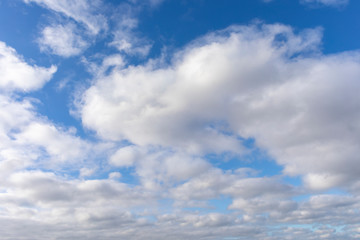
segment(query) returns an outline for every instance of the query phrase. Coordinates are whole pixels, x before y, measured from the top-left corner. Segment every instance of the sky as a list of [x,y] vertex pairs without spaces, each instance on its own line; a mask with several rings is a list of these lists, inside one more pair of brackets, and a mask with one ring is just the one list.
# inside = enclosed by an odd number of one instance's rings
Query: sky
[[352,0],[104,0],[0,0],[0,239],[45,239],[49,240],[76,239],[182,240],[186,239],[207,240],[360,239],[360,17],[360,1]]

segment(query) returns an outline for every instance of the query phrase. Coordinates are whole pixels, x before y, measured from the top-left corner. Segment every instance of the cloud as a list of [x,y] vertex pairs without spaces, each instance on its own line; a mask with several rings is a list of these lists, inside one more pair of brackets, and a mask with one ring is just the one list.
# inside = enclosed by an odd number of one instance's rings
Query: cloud
[[114,153],[110,158],[110,163],[113,165],[121,167],[132,166],[133,166],[135,162],[140,156],[139,150],[137,150],[135,146],[129,146],[121,148]]
[[[122,53],[133,56],[143,57],[147,56],[152,46],[151,42],[136,31],[138,24],[137,15],[145,8],[158,6],[162,1],[157,0],[143,1],[139,2],[135,1],[124,2],[116,6],[99,0],[93,1],[83,0],[74,2],[74,1],[34,0],[24,0],[25,3],[34,3],[60,14],[65,17],[61,23],[56,25],[54,24],[43,28],[41,35],[38,40],[41,50],[48,50],[53,53],[65,57],[77,55],[90,45],[84,38],[95,40],[96,35],[100,33],[108,34],[108,30],[109,24],[114,26],[110,34],[114,39],[107,45],[115,47]],[[71,21],[75,21],[77,25],[71,23]]]
[[[337,7],[342,7],[346,6],[349,2],[349,0],[299,0],[301,4],[303,4],[313,6],[320,6]],[[274,1],[272,0],[263,0],[263,2],[268,3]]]
[[120,20],[118,21],[116,29],[112,32],[113,38],[112,42],[109,43],[110,46],[114,46],[121,52],[126,54],[138,56],[143,57],[147,56],[152,46],[149,40],[142,38],[140,34],[135,31],[138,25],[138,20],[132,15],[136,15],[131,11],[130,7],[128,11],[124,16],[119,16]]
[[284,166],[284,174],[292,176],[302,175],[308,187],[315,189],[325,189],[337,186],[345,186],[356,179],[360,171],[357,166],[359,141],[358,80],[360,73],[360,56],[358,52],[350,52],[327,56],[321,55],[319,48],[321,36],[321,29],[306,30],[296,35],[290,27],[282,25],[263,25],[259,26],[235,26],[222,31],[210,34],[194,42],[185,49],[177,53],[170,66],[164,67],[158,66],[152,61],[145,65],[133,66],[123,69],[115,69],[107,75],[99,76],[94,84],[83,94],[83,104],[81,108],[82,121],[85,126],[94,130],[104,139],[115,140],[127,140],[138,146],[158,145],[193,154],[221,153],[227,151],[238,153],[244,152],[240,138],[255,138],[257,146],[266,150],[280,165]]
[[315,4],[328,6],[333,7],[339,7],[346,6],[349,2],[349,0],[301,0],[300,2],[304,4],[308,4],[313,5]]
[[59,24],[45,27],[42,31],[40,36],[37,41],[40,47],[41,51],[47,51],[54,54],[65,57],[68,57],[80,54],[84,50],[90,45],[82,38],[81,34],[77,32],[76,27],[74,24],[69,23],[65,25]]
[[159,5],[165,1],[167,0],[147,0],[143,1],[137,0],[130,0],[131,3],[132,1],[132,3],[137,5],[141,4],[146,5],[150,5],[151,7],[155,7]]
[[40,88],[47,82],[52,78],[53,74],[57,71],[57,67],[52,65],[51,67],[47,68],[34,65],[33,66],[26,63],[22,56],[17,53],[16,50],[8,46],[4,42],[0,42],[0,85],[2,92],[17,91],[26,91],[36,90]]
[[[286,239],[289,235],[296,239],[352,239],[359,235],[359,198],[356,194],[359,188],[359,97],[360,55],[357,51],[330,55],[321,55],[321,29],[310,29],[296,33],[288,25],[266,25],[236,26],[198,38],[179,52],[166,64],[160,59],[153,59],[142,65],[128,66],[122,55],[117,54],[105,57],[100,65],[89,66],[96,72],[92,85],[83,93],[79,109],[84,125],[97,133],[103,145],[98,146],[78,137],[72,128],[58,126],[36,112],[35,100],[13,95],[13,91],[31,91],[41,88],[54,74],[56,67],[47,68],[29,65],[11,48],[3,44],[0,49],[1,82],[5,90],[0,96],[0,224],[4,226],[3,237],[49,239],[43,232],[50,233],[57,239],[217,239],[221,238]],[[295,187],[284,183],[280,176],[258,177],[253,169],[222,170],[206,159],[208,154],[229,154],[240,156],[250,151],[242,143],[248,138],[255,139],[255,146],[265,151],[280,165],[284,167],[283,176],[302,176],[304,186]],[[46,50],[62,56],[77,55],[87,47],[71,22],[65,25],[51,25],[43,29],[42,41]],[[83,24],[94,34],[104,29],[102,24],[96,25],[97,15],[75,16],[91,8],[88,2],[73,3],[74,9],[66,9],[62,2],[32,0]],[[129,23],[129,29],[120,29],[114,40],[128,40],[136,26]],[[334,187],[348,188],[355,195],[320,193]],[[130,48],[118,46],[126,54],[140,54],[135,49],[142,44],[136,40]],[[213,202],[223,197],[230,200],[222,203],[220,213]],[[62,37],[59,41],[48,40],[60,33]],[[90,161],[99,156],[98,162],[95,167]],[[293,198],[303,194],[305,199],[300,201]],[[111,152],[107,155],[97,152],[105,149]],[[135,178],[133,183],[124,183],[129,178]],[[346,225],[346,231],[337,231]],[[196,206],[196,212],[189,209]]]
[[[20,171],[11,175],[6,181],[2,181],[0,186],[8,188],[6,192],[0,193],[0,202],[2,206],[0,222],[7,226],[2,235],[16,237],[32,232],[42,240],[42,231],[51,232],[54,237],[68,239],[76,237],[83,239],[95,239],[100,237],[104,239],[122,238],[133,239],[158,239],[166,235],[172,240],[188,239],[192,237],[207,239],[213,239],[245,236],[254,239],[267,239],[268,232],[272,231],[272,239],[284,239],[291,233],[295,240],[305,237],[316,239],[325,234],[335,239],[340,237],[348,239],[357,232],[356,228],[359,218],[355,210],[358,206],[358,199],[350,196],[337,196],[329,194],[315,195],[308,200],[297,204],[293,202],[278,201],[276,187],[273,196],[277,197],[272,202],[269,198],[256,199],[256,196],[271,194],[270,188],[265,194],[261,193],[261,185],[265,183],[268,188],[274,183],[278,185],[274,179],[236,179],[245,183],[240,188],[251,191],[252,187],[259,189],[251,192],[255,193],[243,197],[250,200],[240,208],[247,212],[231,211],[227,213],[179,211],[163,213],[164,209],[157,211],[157,195],[144,189],[140,186],[130,187],[123,183],[108,179],[98,180],[87,180],[67,179],[48,172],[36,171]],[[348,231],[333,231],[345,224],[351,225],[352,229]],[[228,184],[232,185],[231,180],[235,175],[227,174],[229,178]],[[288,227],[282,227],[285,223],[294,223]],[[140,206],[146,206],[144,211],[136,207]],[[318,223],[313,227],[314,220]],[[240,204],[237,199],[234,204]],[[249,186],[246,182],[252,182]],[[239,189],[239,183],[235,184]],[[266,211],[267,216],[261,210]],[[222,174],[213,176],[218,177]]]
[[89,31],[91,33],[96,35],[101,31],[107,29],[107,22],[106,18],[102,15],[97,13],[100,8],[101,10],[101,1],[97,0],[93,1],[84,0],[74,1],[68,0],[64,1],[50,0],[24,0],[25,3],[35,3],[47,8],[53,11],[60,13],[65,16],[70,18],[84,25]]
[[0,95],[1,102],[0,109],[0,114],[1,118],[0,123],[0,158],[1,162],[0,167],[0,171],[4,177],[16,170],[24,169],[29,167],[38,168],[51,169],[55,171],[70,167],[79,168],[84,165],[85,160],[90,163],[90,144],[76,136],[71,129],[61,128],[55,125],[49,121],[37,115],[33,103],[29,100],[14,100],[7,96]]
[[37,90],[50,80],[57,69],[54,65],[49,68],[30,65],[24,61],[23,57],[18,55],[15,50],[4,43],[0,41],[0,87],[1,85],[0,99],[0,170],[5,178],[12,171],[32,166],[32,167],[39,166],[51,168],[65,164],[83,161],[85,156],[90,148],[86,142],[75,136],[74,132],[71,128],[67,129],[56,126],[44,117],[37,114],[35,106],[37,99],[27,98],[15,94]]
[[176,152],[169,149],[159,149],[152,147],[127,146],[119,149],[110,157],[109,162],[111,165],[119,167],[134,167],[135,171],[141,182],[146,188],[153,189],[160,189],[165,186],[168,187],[179,182],[190,179],[206,171],[210,168],[210,164],[205,159],[180,152]]

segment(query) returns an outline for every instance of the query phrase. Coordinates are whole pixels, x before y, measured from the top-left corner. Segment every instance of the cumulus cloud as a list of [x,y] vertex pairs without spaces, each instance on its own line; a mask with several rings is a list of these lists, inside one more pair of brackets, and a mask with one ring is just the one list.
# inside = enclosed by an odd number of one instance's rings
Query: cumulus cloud
[[34,105],[37,100],[29,98],[22,98],[14,93],[25,92],[29,92],[40,88],[51,79],[57,69],[54,65],[49,68],[29,65],[13,48],[9,47],[4,43],[0,41],[0,84],[1,88],[0,97],[0,161],[0,171],[6,176],[14,170],[37,165],[48,165],[48,167],[67,162],[82,161],[89,148],[88,144],[84,141],[75,136],[74,132],[70,129],[62,129],[55,125],[45,118],[37,115]]
[[308,187],[315,189],[324,189],[348,184],[358,177],[359,117],[358,94],[360,70],[360,56],[358,52],[351,52],[327,56],[321,55],[319,48],[321,36],[321,29],[306,30],[297,34],[289,27],[282,25],[263,25],[234,27],[208,35],[194,42],[174,58],[171,65],[167,67],[159,67],[152,62],[143,66],[131,66],[125,69],[116,69],[109,74],[98,77],[97,81],[84,93],[81,114],[84,125],[94,130],[104,139],[117,140],[127,140],[139,146],[156,145],[172,148],[192,154],[220,153],[226,151],[240,153],[244,151],[238,138],[255,138],[257,145],[270,153],[280,165],[285,166],[284,173],[291,176],[302,175]]
[[[352,239],[359,235],[359,198],[356,194],[360,170],[358,166],[359,132],[360,128],[359,99],[360,55],[357,51],[323,56],[319,50],[321,42],[321,29],[311,29],[296,33],[288,25],[267,25],[235,26],[212,33],[194,41],[176,54],[167,66],[155,59],[143,65],[127,66],[122,55],[112,55],[105,58],[100,66],[93,66],[95,79],[83,95],[79,109],[84,125],[97,133],[111,153],[96,166],[87,165],[93,156],[95,146],[75,135],[71,128],[61,127],[38,115],[31,99],[22,98],[16,99],[6,94],[0,94],[0,223],[7,228],[1,233],[4,238],[34,237],[48,239],[43,232],[50,232],[57,239],[204,239],[234,238],[269,239],[287,239],[289,235],[296,239]],[[280,176],[260,177],[252,169],[223,170],[209,163],[206,158],[207,154],[231,154],[238,156],[248,152],[242,141],[255,138],[255,146],[264,150],[279,164],[284,167],[283,176],[301,176],[305,186],[295,187],[284,183]],[[28,65],[12,48],[2,44],[0,55],[1,84],[10,91],[38,89],[50,79],[56,68],[46,68]],[[103,28],[91,20],[75,15],[79,9],[87,9],[89,3],[82,1],[71,10],[64,10],[63,2],[32,0],[82,23],[95,34]],[[72,31],[69,38],[48,47],[52,51],[64,56],[75,54],[79,41]],[[355,195],[324,194],[319,192],[338,186],[354,190]],[[226,214],[212,212],[213,201],[222,197],[229,198],[229,203],[223,203]],[[49,31],[66,28],[72,25],[53,25]],[[294,199],[297,195],[313,193],[301,201]],[[72,50],[66,53],[56,50],[60,45]],[[61,171],[65,168],[77,173],[70,176]],[[108,170],[99,179],[98,167]],[[136,178],[135,183],[125,183],[125,178]],[[199,211],[189,211],[186,207],[200,207]],[[334,231],[346,225],[348,231]],[[12,69],[12,75],[1,69]],[[293,224],[286,228],[281,224]]]
[[41,35],[37,41],[42,51],[47,51],[54,54],[65,57],[68,57],[80,54],[83,50],[87,48],[89,44],[82,38],[81,34],[77,32],[75,25],[68,23],[70,24],[63,25],[59,24],[45,27],[42,31]]
[[64,167],[77,166],[81,165],[85,161],[85,157],[88,156],[90,149],[90,144],[79,138],[69,129],[64,129],[57,126],[47,120],[37,116],[32,102],[28,100],[14,100],[6,96],[0,96],[1,101],[0,110],[0,136],[1,141],[0,146],[0,171],[6,176],[14,170],[21,169],[28,167],[42,167],[48,169],[59,170]]
[[176,152],[169,149],[159,149],[151,147],[127,146],[119,149],[110,157],[109,162],[111,165],[124,168],[125,167],[134,167],[142,185],[149,189],[160,189],[163,187],[169,187],[176,183],[190,179],[206,171],[210,168],[210,164],[205,159],[180,152]]
[[17,91],[27,91],[36,90],[40,88],[47,82],[51,79],[57,68],[56,66],[52,66],[48,68],[31,65],[25,62],[24,58],[17,53],[16,50],[11,47],[6,45],[4,42],[0,42],[0,86],[2,92]]

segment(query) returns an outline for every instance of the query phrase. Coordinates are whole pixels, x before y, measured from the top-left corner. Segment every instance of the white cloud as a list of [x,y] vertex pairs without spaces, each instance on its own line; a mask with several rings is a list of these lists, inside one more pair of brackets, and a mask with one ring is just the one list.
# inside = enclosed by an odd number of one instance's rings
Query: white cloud
[[26,100],[20,101],[15,101],[8,97],[4,96],[0,96],[1,101],[0,110],[0,141],[0,170],[1,174],[4,178],[13,171],[20,170],[29,167],[35,168],[38,167],[55,170],[55,171],[70,167],[79,168],[84,165],[85,160],[90,163],[91,159],[87,159],[90,154],[90,144],[74,135],[70,130],[60,128],[48,121],[38,116],[35,112],[31,102]]
[[[36,113],[32,99],[13,99],[6,94],[0,96],[0,225],[4,226],[3,237],[16,239],[27,236],[48,239],[43,232],[51,232],[55,239],[164,239],[213,239],[249,236],[253,239],[286,239],[289,235],[296,239],[350,239],[358,233],[359,196],[318,194],[301,201],[292,200],[293,196],[309,193],[308,189],[296,188],[283,183],[279,177],[258,177],[253,170],[243,169],[225,171],[213,166],[205,160],[204,154],[229,152],[240,154],[246,152],[239,138],[255,138],[255,143],[269,153],[284,169],[284,174],[293,176],[302,175],[306,187],[319,191],[336,186],[352,186],[358,182],[359,120],[359,98],[360,54],[356,52],[323,56],[319,51],[321,29],[307,30],[296,35],[290,27],[281,25],[237,26],[213,33],[195,41],[185,49],[177,53],[168,66],[157,64],[157,60],[151,60],[148,64],[127,67],[121,54],[106,57],[97,72],[93,85],[84,93],[81,113],[84,124],[97,132],[104,141],[105,148],[114,150],[107,163],[104,159],[95,167],[87,164],[95,151],[93,145],[81,139],[70,129],[57,126]],[[0,60],[5,69],[29,69],[12,78],[5,74],[4,87],[10,90],[36,90],[49,80],[55,70],[31,66],[22,60],[14,50],[4,45]],[[211,200],[223,197],[230,198],[226,215],[213,212]],[[104,173],[107,179],[87,180],[83,177],[98,175],[98,167],[117,172]],[[105,141],[114,141],[117,146],[121,140],[127,140],[134,144],[116,149]],[[63,167],[79,173],[79,178],[62,174]],[[181,207],[207,207],[205,211],[192,212]],[[135,177],[139,182],[128,184],[120,182],[129,177]],[[46,76],[28,86],[25,81],[42,75]],[[348,231],[334,231],[345,224],[349,224]],[[317,228],[300,226],[317,222]],[[278,223],[297,225],[290,227],[279,227]],[[135,172],[123,174],[129,168]],[[29,170],[40,167],[45,170]]]
[[106,19],[103,15],[95,13],[101,8],[101,1],[97,0],[90,1],[88,0],[79,0],[75,1],[69,0],[62,1],[52,0],[24,0],[25,3],[29,3],[33,2],[49,9],[62,14],[67,17],[71,18],[76,21],[83,24],[89,31],[90,33],[94,34],[98,34],[102,30],[107,30],[107,23]]
[[128,10],[120,15],[122,16],[117,16],[117,21],[116,26],[112,33],[114,39],[109,44],[110,46],[114,46],[121,52],[129,55],[133,55],[143,57],[147,56],[152,46],[151,42],[135,31],[138,26],[138,21],[136,17],[136,13],[134,13],[133,7],[128,6],[128,8],[124,7],[123,8]]
[[135,161],[142,157],[141,155],[142,155],[139,151],[135,146],[129,146],[121,148],[114,153],[110,158],[110,164],[121,167],[132,166],[134,165]]
[[12,135],[19,144],[33,145],[34,150],[39,147],[43,147],[51,157],[53,161],[66,162],[68,161],[73,162],[82,161],[86,155],[89,150],[89,146],[85,142],[79,138],[75,136],[69,131],[67,132],[56,127],[50,123],[42,122],[37,119],[33,122],[29,122],[26,126],[22,126],[21,132]]
[[[52,53],[62,56],[67,57],[78,54],[90,44],[84,41],[83,36],[86,35],[90,38],[108,29],[108,21],[113,21],[114,28],[111,33],[113,39],[108,46],[113,46],[123,53],[134,56],[145,57],[150,51],[152,43],[135,31],[138,25],[136,16],[140,10],[146,7],[159,5],[162,1],[156,0],[152,0],[145,2],[133,2],[123,3],[116,6],[110,4],[106,4],[100,0],[92,1],[86,0],[74,1],[68,0],[64,1],[48,0],[24,0],[25,3],[35,3],[56,12],[77,22],[85,27],[87,31],[80,31],[80,27],[70,24],[54,25],[45,27],[42,31],[39,42],[42,50],[50,49]],[[111,16],[109,18],[105,17],[106,14]],[[104,14],[99,14],[100,11]]]
[[108,45],[116,47],[120,52],[123,52],[127,54],[132,55],[143,57],[147,56],[152,46],[146,39],[141,38],[134,33],[134,28],[133,27],[129,28],[122,26],[121,25],[119,30],[113,32],[114,40]]
[[159,149],[151,147],[127,146],[119,149],[110,157],[109,162],[111,165],[119,167],[135,167],[136,173],[140,179],[141,183],[147,188],[151,189],[156,188],[160,189],[165,186],[168,187],[178,182],[190,179],[206,171],[210,168],[210,164],[205,161],[204,159],[179,152],[172,151],[168,149]]
[[1,91],[5,92],[14,91],[27,91],[36,90],[40,88],[47,82],[51,79],[57,68],[56,66],[52,66],[48,68],[36,66],[27,64],[21,55],[17,54],[16,50],[8,46],[4,42],[0,42],[0,83]]
[[77,33],[75,25],[69,23],[65,25],[59,24],[45,27],[42,31],[40,36],[37,41],[42,51],[47,51],[54,54],[65,57],[68,57],[80,54],[83,50],[87,48],[89,44],[82,38],[80,33]]
[[339,7],[344,6],[348,4],[349,0],[300,0],[301,3],[306,4],[319,4],[327,6],[335,7]]
[[[274,179],[265,178],[241,179],[232,174],[215,174],[209,173],[208,178],[212,177],[214,184],[219,176],[228,180],[218,190],[233,185],[232,180],[236,180],[235,188],[241,189],[239,195],[243,200],[237,199],[233,202],[233,206],[243,211],[230,211],[226,213],[177,211],[163,213],[164,207],[160,212],[149,209],[156,209],[156,202],[158,195],[139,186],[130,187],[125,184],[110,179],[98,180],[85,180],[67,179],[48,172],[34,171],[20,171],[11,175],[7,180],[1,182],[0,187],[6,187],[7,191],[0,193],[0,202],[2,206],[0,222],[6,226],[2,236],[11,236],[17,238],[30,232],[27,226],[31,226],[31,232],[42,239],[41,231],[51,231],[54,237],[89,239],[88,235],[83,232],[91,233],[92,239],[110,239],[114,238],[139,239],[158,239],[166,235],[173,240],[188,239],[192,237],[208,239],[229,238],[244,235],[253,239],[266,239],[267,233],[271,230],[273,239],[283,239],[291,233],[294,239],[318,239],[319,236],[330,232],[330,236],[345,239],[357,232],[356,227],[360,218],[355,210],[359,207],[358,198],[350,196],[337,196],[328,194],[316,195],[307,200],[297,204],[290,200],[283,200],[287,193],[277,187],[279,183]],[[349,231],[331,232],[345,224],[352,227]],[[289,227],[280,227],[276,224],[285,225],[287,222],[295,226]],[[211,185],[204,184],[203,189],[212,189]],[[317,226],[313,229],[306,226],[312,226],[316,220]],[[307,231],[300,231],[302,227],[313,230]],[[138,206],[146,206],[144,210],[138,210]]]
[[93,175],[95,173],[96,169],[85,168],[81,168],[80,171],[80,172],[79,176],[82,177],[87,177]]
[[[284,173],[290,175],[303,175],[309,187],[316,189],[323,189],[347,184],[357,178],[360,170],[357,163],[360,131],[358,98],[360,69],[360,56],[358,52],[351,52],[322,57],[318,49],[320,43],[321,29],[307,30],[295,35],[291,28],[283,25],[261,25],[263,26],[233,27],[207,36],[194,42],[174,58],[171,66],[163,68],[155,65],[153,61],[146,65],[113,70],[110,74],[98,77],[97,82],[85,92],[81,112],[84,125],[96,131],[104,139],[120,140],[125,139],[139,146],[158,145],[184,151],[191,154],[230,151],[239,153],[243,152],[238,136],[245,138],[253,137],[259,147],[266,149],[277,162],[285,167]],[[333,179],[329,183],[326,179]],[[320,176],[331,176],[326,178]]]
[[117,179],[122,177],[122,174],[119,172],[111,172],[109,175],[109,179]]
[[15,50],[4,43],[0,41],[0,85],[2,89],[0,96],[0,169],[4,178],[13,171],[28,167],[41,166],[51,168],[58,166],[66,162],[71,163],[82,162],[89,149],[88,143],[76,137],[71,129],[62,129],[56,126],[45,118],[38,115],[34,106],[35,99],[23,99],[19,96],[14,95],[14,92],[23,91],[27,92],[41,88],[48,81],[49,81],[56,70],[55,66],[48,68],[32,66],[25,62],[23,58],[17,54]]

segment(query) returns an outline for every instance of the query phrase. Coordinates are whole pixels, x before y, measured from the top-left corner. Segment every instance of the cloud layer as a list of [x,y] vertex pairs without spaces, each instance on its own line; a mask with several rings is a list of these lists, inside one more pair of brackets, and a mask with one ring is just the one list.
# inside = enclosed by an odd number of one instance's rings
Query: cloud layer
[[[39,66],[22,56],[6,43],[0,42],[0,220],[2,239],[167,239],[171,240],[194,239],[358,239],[360,235],[359,201],[360,195],[359,167],[360,131],[360,52],[354,51],[325,55],[321,51],[322,28],[298,30],[286,25],[273,24],[233,25],[223,30],[211,32],[172,52],[163,51],[160,58],[145,59],[152,45],[149,40],[136,31],[139,24],[136,15],[139,9],[159,6],[161,0],[127,1],[111,11],[103,1],[80,1],[24,0],[26,4],[35,3],[57,14],[49,25],[43,25],[37,38],[41,51],[81,62],[91,75],[82,90],[76,89],[75,113],[85,130],[81,138],[75,128],[56,123],[40,113],[37,108],[39,101],[32,94],[53,79],[60,65]],[[108,55],[103,52],[78,58],[93,43],[112,49]],[[315,1],[330,6],[341,6],[348,1]],[[266,164],[273,164],[281,169],[275,174],[268,170]],[[263,153],[260,166],[256,166],[256,152]],[[139,60],[132,64],[131,57]]]

